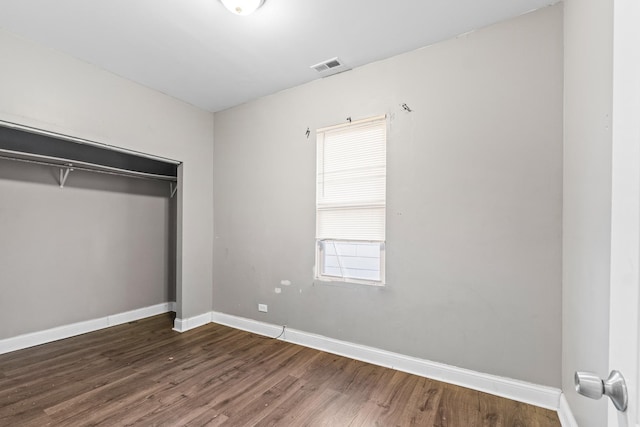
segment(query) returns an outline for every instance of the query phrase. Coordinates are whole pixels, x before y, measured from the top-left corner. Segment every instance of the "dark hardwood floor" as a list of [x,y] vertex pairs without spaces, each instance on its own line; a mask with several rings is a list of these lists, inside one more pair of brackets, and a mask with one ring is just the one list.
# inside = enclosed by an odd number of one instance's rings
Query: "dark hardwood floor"
[[171,315],[162,315],[0,356],[0,426],[254,426],[432,426],[436,427],[501,426],[561,426],[555,412],[299,346],[214,324],[180,334],[171,330]]

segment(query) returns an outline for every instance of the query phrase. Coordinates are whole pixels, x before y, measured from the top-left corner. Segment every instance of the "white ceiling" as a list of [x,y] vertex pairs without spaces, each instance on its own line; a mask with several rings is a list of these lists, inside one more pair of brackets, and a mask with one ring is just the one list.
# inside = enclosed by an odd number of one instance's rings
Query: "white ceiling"
[[553,3],[557,0],[266,0],[265,5],[252,16],[240,17],[229,13],[218,0],[0,0],[0,28],[64,52],[116,74],[210,111],[218,111],[265,95],[319,78],[320,74],[308,67],[329,58],[338,57],[351,68],[434,43]]

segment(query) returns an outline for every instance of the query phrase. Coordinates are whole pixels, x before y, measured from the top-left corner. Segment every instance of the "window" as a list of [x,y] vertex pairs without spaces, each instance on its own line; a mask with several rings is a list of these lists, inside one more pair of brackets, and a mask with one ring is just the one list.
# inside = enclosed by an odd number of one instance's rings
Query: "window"
[[386,116],[379,116],[355,122],[317,130],[316,246],[316,279],[384,285],[384,256],[386,201]]

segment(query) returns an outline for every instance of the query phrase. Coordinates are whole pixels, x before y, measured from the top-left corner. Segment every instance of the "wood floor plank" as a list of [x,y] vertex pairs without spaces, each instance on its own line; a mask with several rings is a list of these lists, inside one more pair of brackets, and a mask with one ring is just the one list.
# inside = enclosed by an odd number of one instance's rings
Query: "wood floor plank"
[[344,366],[338,372],[325,382],[325,386],[336,388],[344,397],[338,401],[334,402],[318,415],[324,425],[367,425],[374,418],[373,414],[378,414],[384,410],[380,405],[379,401],[384,401],[389,392],[387,388],[396,374],[401,374],[401,378],[407,378],[412,376],[388,369],[383,369],[358,361],[347,359],[348,363]]
[[182,334],[172,331],[172,315],[162,315],[0,356],[0,425],[5,426],[172,426],[378,426],[481,427],[559,427],[560,423],[555,412],[327,353],[214,324],[209,324]]
[[[342,397],[337,391],[326,388],[320,389],[316,386],[305,384],[300,387],[295,394],[264,415],[256,424],[256,426],[274,426],[304,424],[303,420],[308,420],[312,415],[316,416],[323,412],[325,408],[331,407],[330,403]],[[309,408],[313,408],[313,412],[308,412]],[[347,425],[345,424],[334,424],[337,425]]]
[[[377,396],[369,400],[363,409],[352,422],[350,426],[367,426],[372,425],[397,426],[407,425],[406,421],[402,420],[401,416],[405,405],[409,400],[418,384],[418,377],[401,372],[396,371],[390,380],[376,392]],[[379,390],[385,390],[381,394]]]
[[[66,410],[57,412],[53,415],[49,414],[54,421],[60,425],[96,425],[117,415],[138,408],[145,399],[169,385],[142,381],[134,376],[119,382],[101,387],[71,400]],[[140,386],[133,386],[139,381]]]
[[434,427],[480,426],[482,425],[481,417],[482,417],[479,404],[479,395],[477,391],[446,384],[443,387],[443,394],[440,400]]
[[[311,393],[307,395],[307,399],[301,401],[299,405],[291,408],[289,412],[283,418],[281,423],[267,423],[268,418],[258,423],[257,426],[263,426],[267,425],[276,426],[318,426],[327,425],[325,422],[325,410],[334,406],[339,401],[346,398],[343,394],[329,388],[323,389],[313,388]],[[334,424],[337,425],[348,425],[346,424]]]
[[411,426],[430,426],[435,425],[437,411],[442,395],[443,390],[439,382],[425,378],[419,378],[418,382],[411,395],[402,409],[402,413],[398,417],[402,425]]
[[479,401],[479,409],[481,413],[481,427],[500,427],[511,426],[506,422],[511,416],[513,411],[517,411],[516,406],[518,402],[513,402],[507,401],[510,405],[504,405],[505,398],[504,400],[498,397],[485,394],[481,394]]
[[221,425],[254,425],[259,421],[267,416],[275,410],[277,406],[297,393],[304,385],[304,381],[292,376],[287,376],[272,387],[262,393],[261,395],[248,400],[244,406],[236,405],[238,407],[234,414],[227,410],[223,411],[223,415],[228,415],[230,422]]

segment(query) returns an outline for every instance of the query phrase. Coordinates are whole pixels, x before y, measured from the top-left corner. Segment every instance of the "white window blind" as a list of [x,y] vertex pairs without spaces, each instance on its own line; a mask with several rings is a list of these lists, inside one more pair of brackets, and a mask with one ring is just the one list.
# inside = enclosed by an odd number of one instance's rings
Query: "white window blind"
[[347,124],[317,130],[317,200],[316,238],[320,240],[329,239],[359,241],[376,241],[383,242],[385,237],[386,187],[386,116],[380,116]]

